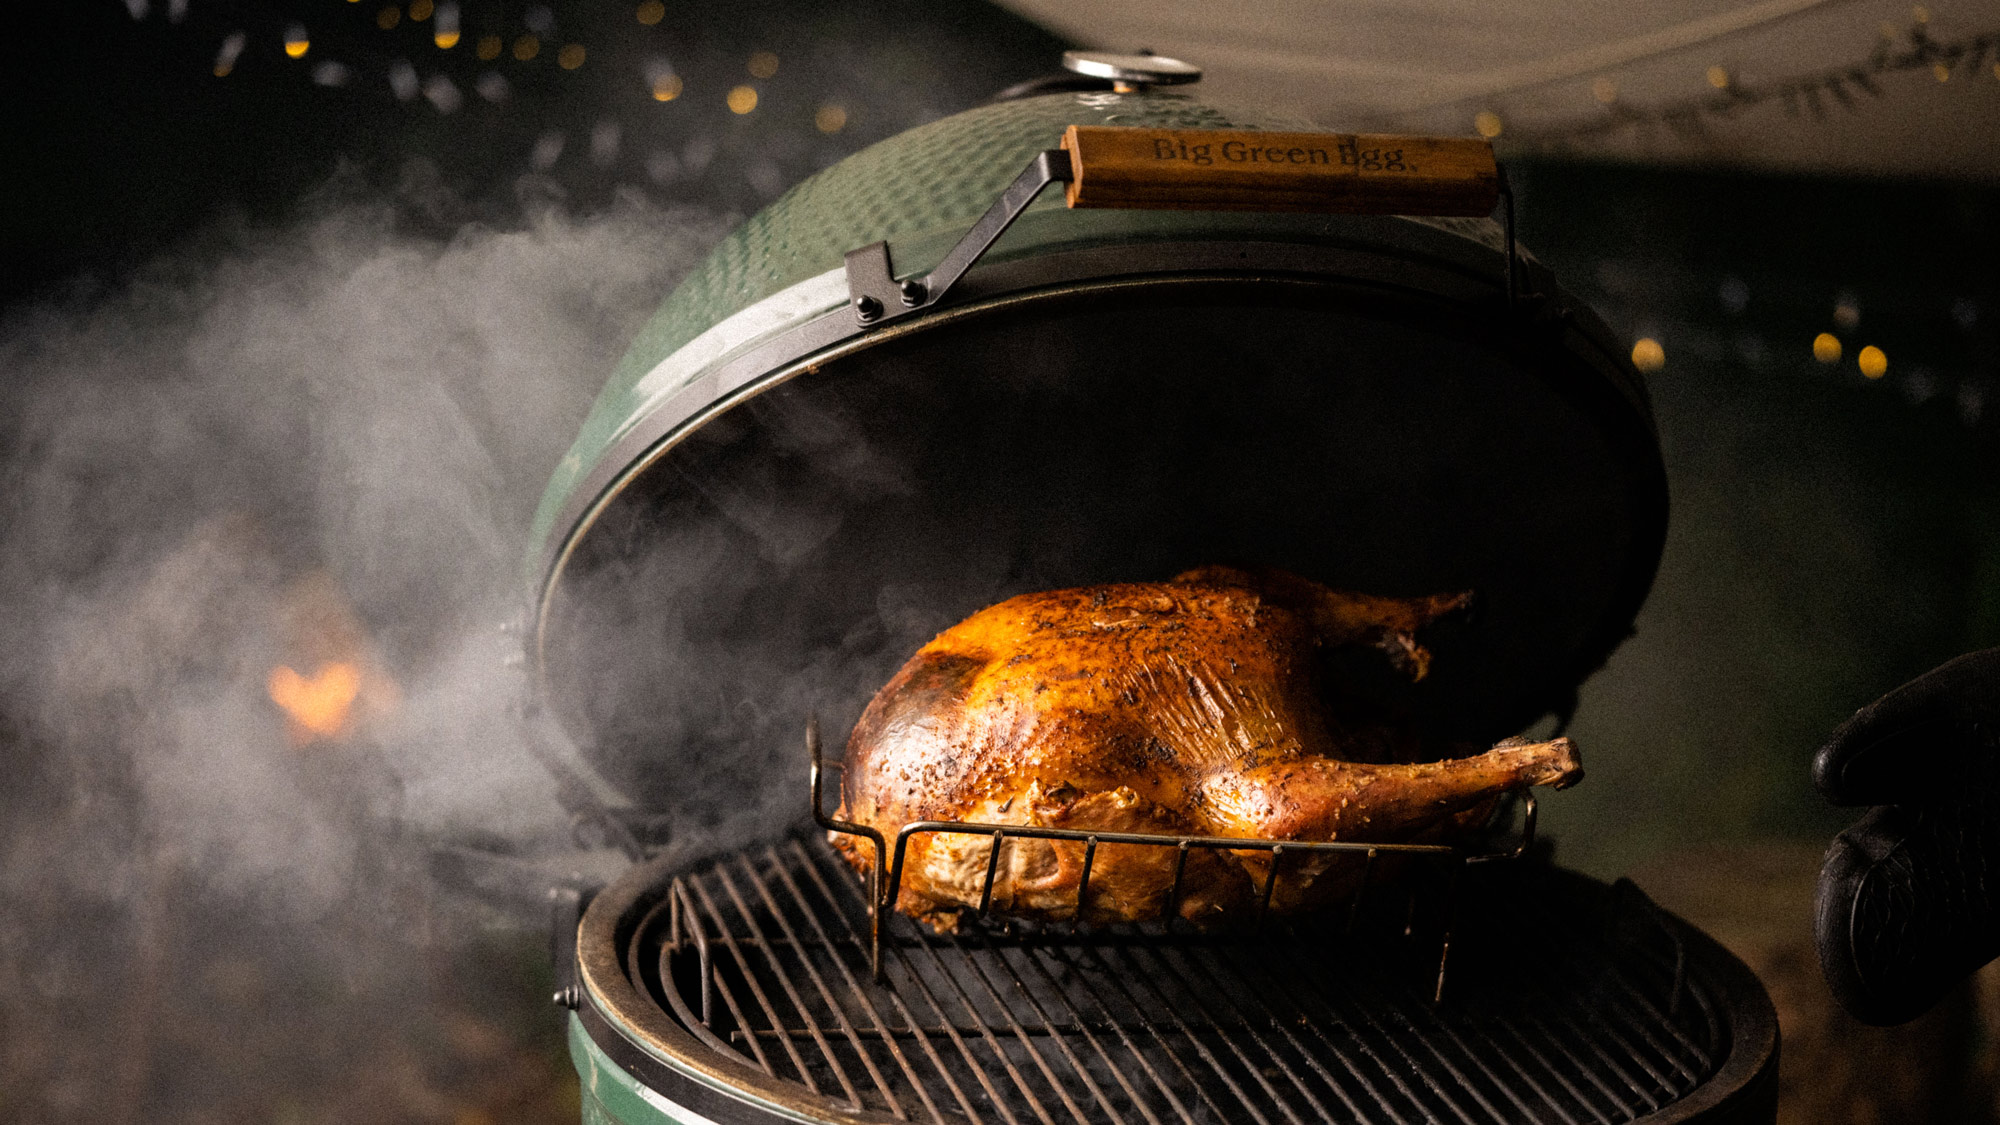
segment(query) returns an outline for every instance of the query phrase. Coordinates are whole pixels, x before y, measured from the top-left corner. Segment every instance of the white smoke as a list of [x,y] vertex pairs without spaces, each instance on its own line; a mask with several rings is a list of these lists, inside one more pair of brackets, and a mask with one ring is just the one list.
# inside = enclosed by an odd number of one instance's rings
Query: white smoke
[[[0,1108],[0,1119],[270,1119],[277,1089],[340,1118],[345,1090],[407,1106],[417,1094],[370,1094],[350,1081],[376,1049],[407,1054],[451,1008],[417,998],[402,1023],[370,1024],[385,1001],[437,985],[421,951],[471,939],[443,933],[409,829],[424,837],[475,834],[529,848],[568,836],[550,781],[523,747],[500,623],[520,609],[519,565],[537,495],[632,333],[722,229],[713,218],[628,199],[589,219],[546,208],[508,229],[463,228],[445,238],[404,232],[399,221],[425,203],[332,188],[284,226],[229,225],[126,277],[12,312],[0,332],[0,904]],[[275,667],[340,628],[356,632],[390,699],[348,740],[295,745],[265,686]],[[275,1069],[184,1090],[161,1086],[177,1069],[203,1068],[207,1041]],[[305,1016],[271,999],[276,980],[332,991]],[[305,1054],[278,1046],[292,1033],[321,1037]],[[126,1060],[103,1073],[105,1050]]]

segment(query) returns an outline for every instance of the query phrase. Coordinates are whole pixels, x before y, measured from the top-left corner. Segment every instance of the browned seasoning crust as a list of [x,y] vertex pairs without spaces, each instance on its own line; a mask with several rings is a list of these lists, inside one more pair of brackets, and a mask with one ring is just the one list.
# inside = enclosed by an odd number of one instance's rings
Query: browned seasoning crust
[[[1466,604],[1467,594],[1395,600],[1342,593],[1284,572],[1205,567],[1167,582],[1111,584],[1022,595],[980,611],[932,640],[874,697],[847,743],[840,817],[878,828],[889,840],[909,821],[934,820],[1273,839],[1396,842],[1442,837],[1505,790],[1528,784],[1566,786],[1582,776],[1579,758],[1570,740],[1502,745],[1482,755],[1412,764],[1397,730],[1340,721],[1324,701],[1316,651],[1326,646],[1373,645],[1414,678],[1423,676],[1430,656],[1414,639],[1417,628]],[[986,837],[921,832],[911,839],[899,908],[942,929],[955,925],[958,908],[978,905],[992,844]],[[992,909],[1013,916],[1066,920],[1074,915],[1083,844],[1022,840],[1002,845]],[[1085,917],[1096,922],[1156,918],[1165,907],[1177,854],[1172,848],[1103,844],[1093,862]],[[1249,904],[1271,861],[1267,852],[1195,852],[1188,858],[1179,913],[1197,923],[1224,919]],[[1305,909],[1349,890],[1359,868],[1318,855],[1286,859],[1271,904],[1281,913]],[[836,833],[833,841],[860,871],[872,863],[869,843]]]

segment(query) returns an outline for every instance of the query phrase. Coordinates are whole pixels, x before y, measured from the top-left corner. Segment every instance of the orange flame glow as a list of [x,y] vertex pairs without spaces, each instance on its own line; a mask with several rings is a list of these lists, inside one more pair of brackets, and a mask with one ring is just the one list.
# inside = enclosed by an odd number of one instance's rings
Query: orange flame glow
[[268,680],[269,697],[288,715],[294,741],[301,744],[321,739],[339,738],[348,728],[351,709],[361,690],[361,675],[355,664],[344,662],[321,663],[309,679],[285,664],[274,668]]

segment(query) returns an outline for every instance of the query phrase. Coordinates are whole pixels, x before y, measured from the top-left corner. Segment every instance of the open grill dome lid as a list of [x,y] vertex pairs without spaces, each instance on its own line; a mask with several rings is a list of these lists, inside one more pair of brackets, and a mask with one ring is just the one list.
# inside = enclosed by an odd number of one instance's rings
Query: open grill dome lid
[[1433,674],[1410,691],[1413,708],[1440,734],[1490,741],[1572,704],[1575,689],[1628,633],[1658,564],[1667,516],[1664,477],[1645,388],[1609,332],[1525,256],[1511,301],[1506,235],[1493,219],[1247,211],[1066,208],[1060,190],[1045,191],[952,289],[863,324],[843,256],[883,240],[894,279],[924,276],[1071,125],[1253,131],[1299,126],[1224,110],[1175,87],[1052,93],[986,105],[885,140],[804,181],[727,237],[640,332],[553,478],[535,521],[529,654],[540,692],[594,771],[639,805],[669,816],[708,816],[716,802],[803,777],[802,723],[817,711],[837,743],[869,697],[925,640],[979,608],[1020,592],[1099,582],[1160,579],[1208,562],[1275,565],[1347,590],[1397,595],[1476,590],[1476,613],[1432,628]]

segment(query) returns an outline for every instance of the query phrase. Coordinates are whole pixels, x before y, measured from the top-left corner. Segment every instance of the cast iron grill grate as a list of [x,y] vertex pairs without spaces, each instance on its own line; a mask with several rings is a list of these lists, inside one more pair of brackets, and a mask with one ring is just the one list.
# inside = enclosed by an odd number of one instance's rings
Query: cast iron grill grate
[[880,982],[871,975],[868,901],[860,883],[817,835],[737,854],[675,880],[627,946],[632,978],[709,1047],[801,1088],[842,1112],[906,1120],[1053,1125],[1080,1122],[1305,1124],[1314,1121],[1624,1123],[1671,1104],[1701,1085],[1729,1050],[1720,996],[1690,971],[1676,933],[1629,883],[1610,890],[1538,865],[1494,869],[1464,890],[1451,998],[1432,1005],[1427,987],[1436,949],[1409,938],[1402,908],[1389,926],[1285,922],[1253,937],[1211,937],[1160,925],[1087,928],[966,925],[957,936],[934,935],[899,915],[889,920]]

